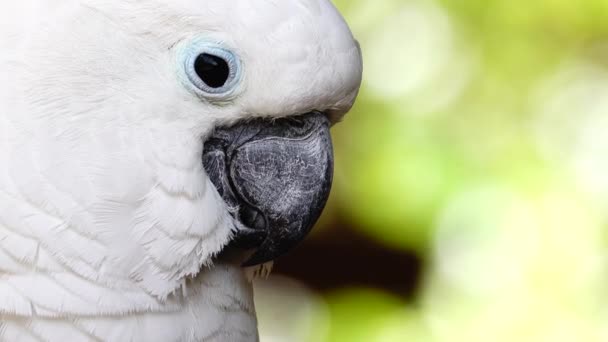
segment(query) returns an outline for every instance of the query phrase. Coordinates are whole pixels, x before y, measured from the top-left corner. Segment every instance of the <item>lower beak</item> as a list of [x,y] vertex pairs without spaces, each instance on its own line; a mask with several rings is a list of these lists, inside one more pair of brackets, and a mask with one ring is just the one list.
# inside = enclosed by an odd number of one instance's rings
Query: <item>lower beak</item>
[[255,250],[254,254],[242,266],[252,266],[273,260],[289,251],[307,235],[320,216],[329,195],[333,173],[333,150],[329,131],[330,123],[326,116],[318,111],[299,116],[273,120],[259,119],[248,121],[229,127],[217,129],[204,145],[203,164],[211,180],[239,223],[239,229],[233,242],[238,247]]

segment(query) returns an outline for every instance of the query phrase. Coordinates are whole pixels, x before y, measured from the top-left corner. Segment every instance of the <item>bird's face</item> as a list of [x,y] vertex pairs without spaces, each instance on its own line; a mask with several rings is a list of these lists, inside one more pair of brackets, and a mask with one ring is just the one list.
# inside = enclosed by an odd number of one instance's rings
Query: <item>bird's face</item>
[[203,130],[254,117],[285,117],[317,110],[328,114],[334,123],[351,108],[357,94],[361,80],[361,56],[359,47],[341,16],[329,0],[161,0],[149,1],[81,0],[89,22],[86,26],[77,18],[64,24],[66,32],[78,25],[79,36],[69,38],[73,42],[57,42],[69,49],[76,49],[68,56],[82,65],[73,77],[82,77],[84,67],[88,73],[98,71],[99,81],[110,83],[157,110],[139,110],[142,118],[154,120],[167,115],[173,120],[180,118],[194,122],[198,120],[209,122]]
[[[272,117],[282,117],[304,113],[314,110],[323,111],[331,115],[332,120],[337,120],[351,107],[356,96],[361,79],[361,59],[358,45],[341,17],[328,0],[280,0],[250,1],[244,0],[222,1],[208,1],[203,4],[199,1],[183,0],[175,3],[186,17],[196,20],[196,14],[207,19],[212,12],[217,21],[201,20],[200,26],[182,34],[177,44],[178,60],[186,62],[181,73],[185,72],[184,85],[208,104],[226,106],[231,113],[225,113],[218,119],[224,124],[231,120],[255,116]],[[217,82],[225,85],[217,89],[209,89],[203,85],[196,86],[201,75],[195,75],[196,69],[190,69],[202,52],[218,57],[229,67],[223,70],[230,72],[228,80],[224,82],[225,72]],[[210,112],[216,108],[207,108]]]
[[[157,181],[171,191],[197,195],[205,182],[176,176],[172,169],[186,169],[202,163],[198,177],[211,178],[234,220],[239,245],[259,249],[248,264],[266,262],[283,253],[305,235],[317,219],[325,203],[331,183],[333,161],[329,128],[352,107],[360,85],[362,65],[359,47],[342,18],[328,0],[164,0],[145,1],[124,0],[80,0],[65,20],[55,19],[53,35],[36,41],[39,65],[30,71],[37,84],[27,89],[37,96],[48,94],[54,103],[40,102],[44,113],[54,113],[35,120],[47,130],[60,132],[77,131],[79,135],[106,127],[148,137],[138,140],[158,162],[158,168],[167,168]],[[66,5],[58,2],[46,10],[51,11]]]

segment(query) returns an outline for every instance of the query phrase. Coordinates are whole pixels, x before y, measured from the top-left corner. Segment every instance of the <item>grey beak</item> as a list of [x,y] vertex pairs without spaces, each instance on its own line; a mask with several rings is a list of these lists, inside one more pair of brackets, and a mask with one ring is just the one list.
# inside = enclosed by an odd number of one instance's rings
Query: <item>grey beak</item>
[[257,119],[240,123],[234,126],[216,129],[213,135],[206,141],[203,156],[203,164],[211,180],[228,206],[234,210],[233,215],[243,226],[237,233],[232,245],[246,249],[255,249],[254,254],[242,266],[252,266],[273,260],[289,251],[309,233],[325,206],[329,195],[333,176],[333,149],[329,130],[330,124],[326,116],[319,112],[312,112],[304,115],[274,120]]

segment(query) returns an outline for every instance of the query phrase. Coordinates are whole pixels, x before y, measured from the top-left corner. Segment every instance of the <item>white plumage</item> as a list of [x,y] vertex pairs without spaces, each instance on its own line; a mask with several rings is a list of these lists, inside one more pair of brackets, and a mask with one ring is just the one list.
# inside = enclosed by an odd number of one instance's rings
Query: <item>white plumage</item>
[[[215,126],[254,116],[276,117],[323,109],[337,121],[352,105],[361,79],[360,51],[345,23],[327,0],[22,0],[0,3],[0,235],[0,341],[256,341],[257,335],[251,288],[240,266],[241,256],[219,254],[232,236],[233,220],[204,171],[201,160],[204,139]],[[180,82],[175,47],[195,36],[229,46],[242,57],[244,77],[231,98],[218,102],[195,96]]]

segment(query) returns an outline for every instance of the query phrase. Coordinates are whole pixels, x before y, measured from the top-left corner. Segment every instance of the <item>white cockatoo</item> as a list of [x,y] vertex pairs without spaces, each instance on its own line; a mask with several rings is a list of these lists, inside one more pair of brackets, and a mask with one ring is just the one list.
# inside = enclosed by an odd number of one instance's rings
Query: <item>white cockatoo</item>
[[276,258],[302,239],[318,218],[327,198],[332,176],[332,157],[329,127],[352,107],[361,81],[361,53],[358,45],[339,13],[328,0],[19,0],[0,3],[0,286],[0,341],[256,341],[258,337],[251,287],[244,266],[260,265]]
[[362,66],[360,48],[339,13],[328,0],[2,0],[0,11],[0,341],[254,341],[258,338],[251,286],[243,266],[260,265],[276,258],[302,239],[316,221],[326,201],[332,177],[332,157],[329,126],[340,119],[352,106],[360,86]]

